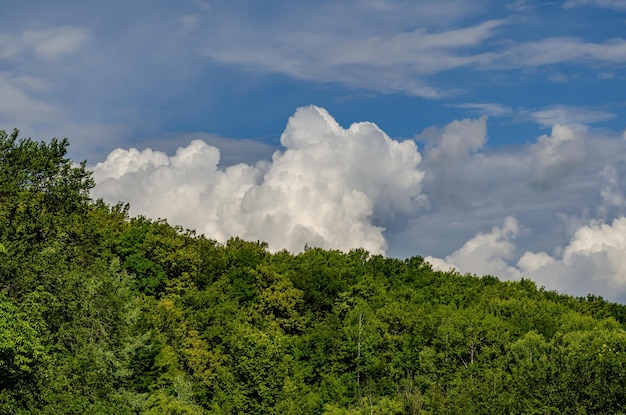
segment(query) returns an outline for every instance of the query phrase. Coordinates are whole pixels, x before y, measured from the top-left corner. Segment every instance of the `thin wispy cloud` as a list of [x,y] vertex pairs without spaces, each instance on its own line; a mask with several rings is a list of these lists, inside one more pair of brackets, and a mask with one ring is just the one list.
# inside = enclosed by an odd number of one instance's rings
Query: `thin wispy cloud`
[[491,62],[495,65],[502,64],[511,68],[518,68],[528,66],[542,66],[569,63],[580,63],[588,65],[599,64],[618,64],[626,62],[626,40],[622,38],[613,38],[600,42],[587,42],[579,38],[571,37],[556,37],[518,44],[500,53],[498,57]]
[[626,1],[622,0],[568,0],[563,3],[563,8],[567,9],[572,8],[584,6],[594,6],[606,8],[613,9],[620,11],[626,10]]
[[0,73],[0,94],[2,98],[0,101],[0,119],[12,119],[20,122],[43,121],[49,121],[58,116],[59,112],[53,105],[36,96],[37,90],[41,91],[46,89],[44,81],[28,77],[13,77],[7,74]]
[[18,35],[7,33],[0,33],[0,58],[6,59],[15,57],[20,54],[34,54],[39,57],[51,60],[56,60],[77,52],[88,40],[90,36],[87,30],[81,27],[63,26],[40,30],[26,30]]
[[488,115],[493,116],[498,116],[505,115],[513,113],[513,109],[504,105],[496,103],[462,103],[460,104],[454,104],[455,107],[467,109],[475,113]]
[[594,110],[589,108],[575,107],[559,105],[555,105],[540,110],[530,111],[528,113],[534,120],[542,126],[548,128],[556,124],[569,124],[586,125],[610,120],[615,118],[615,114],[607,111]]
[[[446,88],[432,82],[428,75],[444,73],[460,68],[491,71],[498,70],[524,70],[528,67],[552,66],[561,64],[606,65],[621,64],[626,60],[625,38],[612,37],[599,41],[588,41],[578,36],[553,36],[517,41],[510,31],[523,21],[514,18],[514,14],[506,13],[499,19],[487,19],[471,24],[461,24],[453,19],[442,27],[419,18],[417,23],[397,24],[392,30],[381,17],[373,26],[367,19],[361,28],[351,20],[345,25],[336,17],[350,14],[343,8],[332,9],[333,16],[323,15],[330,10],[321,6],[311,14],[303,25],[293,26],[289,23],[296,18],[288,11],[278,11],[274,24],[283,26],[284,30],[277,31],[252,21],[233,19],[237,24],[217,29],[218,36],[207,39],[202,52],[218,63],[244,66],[263,71],[282,74],[299,79],[338,83],[353,87],[386,92],[399,92],[430,98],[441,98],[451,94]],[[378,9],[385,11],[392,10],[396,14],[416,15],[418,11],[406,5],[393,2],[380,2]],[[529,8],[520,3],[507,9],[515,13],[523,13]],[[456,17],[476,20],[476,15],[467,8],[460,8],[466,15]],[[318,20],[325,23],[315,25]]]
[[[431,98],[438,98],[442,93],[433,86],[429,86],[423,77],[427,75],[456,68],[488,63],[493,58],[490,53],[471,50],[495,35],[498,28],[505,24],[507,20],[490,20],[475,25],[447,31],[433,32],[425,28],[408,31],[388,32],[363,35],[349,33],[299,30],[289,33],[279,33],[280,38],[270,39],[254,35],[243,38],[240,32],[230,30],[218,37],[219,42],[210,42],[203,50],[207,56],[219,63],[244,65],[301,79],[325,82],[338,82],[353,87],[370,89],[386,92],[399,92]],[[232,44],[239,45],[233,49]]]

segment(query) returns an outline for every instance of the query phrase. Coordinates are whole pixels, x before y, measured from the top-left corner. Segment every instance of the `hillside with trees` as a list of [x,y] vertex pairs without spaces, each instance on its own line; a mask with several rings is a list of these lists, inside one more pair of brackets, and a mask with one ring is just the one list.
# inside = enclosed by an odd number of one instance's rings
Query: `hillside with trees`
[[542,289],[529,279],[513,282],[435,270],[419,256],[403,260],[372,255],[361,249],[345,253],[308,247],[303,253],[269,252],[266,244],[233,238],[223,244],[161,220],[129,216],[126,204],[109,205],[89,197],[94,183],[85,164],[76,165],[66,157],[68,140],[39,142],[0,131],[0,414],[468,414],[473,413],[606,414],[626,412],[626,307],[592,295],[581,299]]

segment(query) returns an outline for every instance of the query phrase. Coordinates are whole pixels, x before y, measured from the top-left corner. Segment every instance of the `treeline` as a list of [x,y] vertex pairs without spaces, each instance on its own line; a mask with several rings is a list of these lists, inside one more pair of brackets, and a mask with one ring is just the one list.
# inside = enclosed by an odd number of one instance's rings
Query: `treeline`
[[492,276],[479,277],[434,271],[420,256],[404,260],[370,255],[361,249],[345,253],[312,248],[296,255],[283,251],[271,254],[263,242],[248,242],[235,238],[222,245],[194,232],[142,217],[129,217],[127,205],[111,206],[88,197],[94,183],[84,165],[74,165],[66,156],[68,140],[37,142],[0,131],[0,414],[432,414],[513,413],[562,414],[625,413],[626,407],[626,307],[594,297],[576,298],[537,288],[533,281],[503,282]]

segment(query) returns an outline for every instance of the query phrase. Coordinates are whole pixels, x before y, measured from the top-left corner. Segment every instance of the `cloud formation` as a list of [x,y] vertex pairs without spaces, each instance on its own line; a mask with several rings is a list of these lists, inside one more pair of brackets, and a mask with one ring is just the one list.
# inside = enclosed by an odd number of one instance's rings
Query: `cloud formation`
[[174,223],[194,228],[221,242],[232,236],[267,241],[272,249],[302,250],[306,244],[342,250],[363,247],[374,253],[385,253],[386,243],[383,233],[386,218],[415,211],[419,203],[423,172],[418,168],[421,158],[414,141],[399,142],[391,139],[373,123],[355,123],[345,130],[322,108],[311,106],[301,108],[290,118],[281,139],[284,150],[275,152],[270,162],[260,162],[255,165],[240,164],[219,168],[220,150],[197,139],[171,156],[152,150],[114,150],[104,162],[94,166],[94,177],[98,184],[93,194],[110,202],[121,200],[130,202],[134,212],[168,219]]
[[[564,10],[552,3],[534,4],[523,1],[506,2],[503,8],[487,1],[461,2],[454,0],[437,2],[426,0],[417,3],[388,0],[365,2],[346,2],[339,5],[322,0],[310,7],[270,9],[268,18],[261,21],[226,7],[215,8],[215,14],[207,17],[211,35],[199,28],[201,51],[214,62],[242,67],[256,71],[286,75],[294,79],[341,84],[348,87],[388,93],[399,93],[434,99],[448,98],[466,92],[462,88],[446,85],[451,78],[444,77],[447,72],[470,70],[488,71],[502,75],[502,70],[518,70],[524,80],[546,78],[542,68],[557,70],[572,65],[595,71],[599,64],[610,73],[626,61],[626,40],[619,33],[589,38],[576,24],[563,28],[557,35],[545,26],[553,26],[547,22],[534,26],[523,39],[517,36],[521,24],[533,24],[543,15],[554,16],[555,5],[560,15],[556,18],[575,22],[584,12],[573,10],[586,4],[623,11],[623,0],[571,0],[563,3]],[[568,77],[561,72],[546,77],[556,82],[568,82]],[[308,16],[305,23],[295,13]],[[489,74],[482,81],[491,82]],[[488,14],[489,8],[498,12]]]
[[422,255],[439,269],[455,268],[464,273],[490,274],[509,279],[528,277],[549,288],[583,296],[590,291],[614,300],[626,299],[626,281],[622,281],[624,239],[620,235],[626,225],[626,196],[622,178],[626,176],[626,141],[620,136],[605,136],[580,125],[555,124],[550,134],[540,135],[533,143],[495,150],[488,147],[487,117],[454,121],[442,127],[429,127],[415,138],[424,144],[422,157],[414,140],[394,141],[374,124],[365,121],[344,128],[323,108],[312,106],[299,108],[288,122],[281,137],[282,148],[269,159],[235,164],[220,163],[220,140],[212,139],[213,146],[199,139],[169,155],[156,150],[117,149],[93,168],[97,184],[93,195],[112,203],[122,200],[131,203],[132,213],[168,219],[171,223],[193,228],[221,242],[232,236],[267,241],[272,249],[302,250],[307,245],[346,250],[360,246],[374,253],[387,253],[399,257]]
[[553,126],[551,136],[543,135],[539,137],[536,143],[530,146],[530,150],[534,161],[533,176],[532,184],[544,190],[557,185],[563,178],[569,174],[585,160],[586,152],[583,135],[581,131],[575,131],[572,127],[559,124]]
[[426,255],[425,260],[431,263],[435,269],[447,271],[453,269],[469,272],[479,275],[494,275],[504,278],[516,278],[520,272],[506,263],[514,256],[515,247],[512,241],[520,232],[520,225],[514,217],[506,217],[502,227],[495,227],[488,233],[479,233],[450,255],[444,260]]
[[569,243],[563,250],[562,255],[551,256],[544,252],[537,253],[527,252],[520,258],[517,265],[521,271],[549,288],[562,290],[579,295],[584,295],[590,292],[597,293],[611,299],[619,299],[626,290],[626,237],[626,217],[620,217],[609,223],[601,223],[593,221],[589,224],[578,229]]
[[516,249],[512,240],[519,234],[519,224],[515,218],[507,217],[502,227],[494,227],[491,232],[484,234],[480,233],[468,241],[459,249],[444,259],[425,257],[435,268],[446,271],[451,269],[481,275],[488,274],[507,279],[530,278],[548,289],[580,296],[584,296],[590,293],[603,296],[611,300],[624,301],[626,291],[626,217],[618,217],[610,223],[592,222],[577,229],[575,233],[568,243],[555,254],[551,255],[545,252],[526,251],[513,266],[508,264],[515,258]]
[[[397,92],[429,98],[439,98],[444,92],[430,86],[422,78],[427,75],[460,67],[481,65],[491,60],[491,54],[473,51],[495,35],[498,28],[506,24],[506,19],[492,19],[473,25],[445,31],[432,31],[425,27],[403,31],[388,31],[377,25],[382,30],[372,34],[369,29],[359,28],[345,33],[336,27],[329,31],[321,31],[319,27],[296,28],[290,33],[277,34],[278,38],[270,42],[263,36],[246,36],[230,27],[222,28],[218,43],[209,38],[203,52],[216,62],[256,67],[269,72],[282,73],[298,79],[340,83],[353,87],[388,92]],[[318,14],[314,20],[323,18]]]
[[[451,209],[450,199],[434,198],[443,183],[438,180],[435,188],[430,187],[431,161],[427,150],[424,163],[426,175],[424,193],[430,198],[437,215],[426,214],[416,219],[406,234],[414,236],[420,227],[428,226],[420,232],[433,233],[432,227],[441,227],[444,239],[447,231],[460,236],[465,228],[477,227],[482,228],[498,219],[489,232],[478,232],[450,254],[442,256],[430,255],[425,258],[437,269],[446,270],[453,268],[463,273],[490,274],[506,279],[531,278],[547,288],[576,295],[597,294],[614,301],[626,301],[626,236],[626,203],[621,179],[625,173],[625,156],[626,144],[621,137],[604,137],[599,134],[592,134],[583,126],[555,124],[550,135],[541,135],[533,144],[507,152],[470,153],[463,151],[464,157],[456,157],[457,166],[450,170],[458,181],[446,180],[447,194],[457,196],[457,209]],[[464,133],[471,137],[470,130],[463,128]],[[446,142],[441,136],[435,140]]]

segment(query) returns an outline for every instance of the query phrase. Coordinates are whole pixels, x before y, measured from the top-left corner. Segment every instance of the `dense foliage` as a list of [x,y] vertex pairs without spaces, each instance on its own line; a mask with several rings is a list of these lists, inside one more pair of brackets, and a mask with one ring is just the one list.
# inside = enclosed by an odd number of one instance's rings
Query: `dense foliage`
[[18,138],[17,130],[10,135],[0,131],[0,414],[206,414],[405,414],[532,413],[545,414],[624,413],[626,409],[626,308],[595,297],[575,298],[537,288],[532,281],[502,282],[491,276],[482,277],[436,272],[418,256],[405,260],[373,256],[360,249],[345,253],[314,248],[297,255],[284,251],[271,254],[264,243],[232,239],[223,245],[191,231],[142,217],[130,218],[126,205],[111,206],[88,198],[93,183],[87,170],[65,158],[68,141],[58,139],[46,144]]

